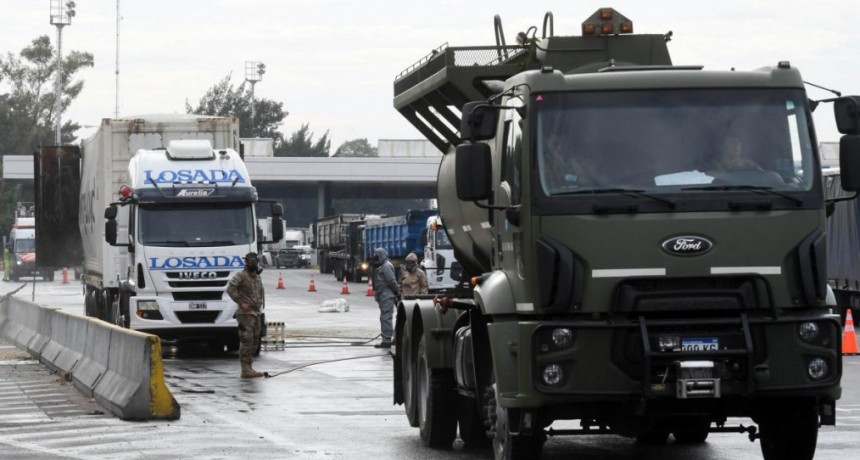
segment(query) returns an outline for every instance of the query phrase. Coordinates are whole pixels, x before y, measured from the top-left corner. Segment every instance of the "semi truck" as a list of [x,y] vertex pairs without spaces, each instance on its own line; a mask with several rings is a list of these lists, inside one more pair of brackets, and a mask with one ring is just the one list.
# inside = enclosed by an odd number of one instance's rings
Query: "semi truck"
[[[236,305],[225,292],[229,279],[244,267],[243,255],[258,248],[255,205],[261,203],[244,163],[235,149],[238,133],[238,120],[232,117],[188,115],[149,115],[102,120],[95,135],[83,141],[78,223],[83,245],[84,262],[82,278],[85,291],[85,311],[87,315],[129,328],[157,335],[166,340],[204,340],[215,350],[238,349]],[[282,210],[279,204],[272,203],[273,238],[278,241]]]
[[842,188],[839,168],[830,168],[823,171],[823,182],[825,197],[831,200],[836,200],[827,216],[826,225],[828,238],[827,243],[827,280],[834,293],[838,310],[843,319],[847,309],[856,309],[860,308],[860,252],[860,202],[854,199],[851,193],[847,192]]
[[[809,100],[800,71],[785,60],[754,70],[705,70],[701,66],[672,64],[667,44],[671,34],[633,34],[633,22],[612,8],[602,8],[582,23],[581,34],[556,37],[551,13],[508,46],[496,16],[496,46],[458,47],[443,45],[394,77],[394,107],[443,152],[436,188],[440,215],[471,289],[432,299],[410,299],[397,305],[393,374],[394,397],[426,445],[449,449],[458,432],[466,447],[492,447],[496,459],[538,459],[547,436],[615,434],[650,443],[702,443],[713,432],[739,432],[759,442],[764,459],[813,459],[819,425],[834,425],[842,372],[840,323],[827,303],[825,201],[812,112],[819,104]],[[860,187],[860,97],[837,97],[833,105],[841,140],[841,187],[854,192]],[[740,138],[751,167],[719,168],[720,147],[728,137]],[[575,428],[551,429],[555,420],[579,421]],[[739,424],[734,417],[752,419],[753,425]]]
[[462,268],[454,255],[454,250],[448,237],[440,216],[433,215],[427,218],[426,227],[422,233],[424,241],[424,254],[421,264],[427,276],[429,292],[434,293],[454,289],[465,281],[462,276]]
[[341,280],[345,277],[349,280],[356,282],[361,282],[362,278],[370,274],[371,267],[364,257],[363,240],[362,232],[366,219],[379,217],[370,215],[348,213],[325,217],[318,220],[315,227],[313,247],[317,250],[317,256],[320,274],[334,274],[336,279]]
[[423,261],[428,218],[436,214],[436,210],[408,210],[405,215],[398,216],[382,217],[367,220],[363,229],[363,257],[365,261],[371,261],[376,248],[382,248],[386,250],[389,260],[398,268],[404,262],[407,255],[413,252],[417,255],[419,262]]

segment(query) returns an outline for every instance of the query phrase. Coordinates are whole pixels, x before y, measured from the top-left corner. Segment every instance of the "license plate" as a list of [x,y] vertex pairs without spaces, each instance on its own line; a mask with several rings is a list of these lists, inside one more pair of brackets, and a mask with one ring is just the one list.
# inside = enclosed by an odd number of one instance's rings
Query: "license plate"
[[702,337],[698,338],[682,338],[682,351],[717,351],[719,348],[719,343],[718,338],[710,337]]
[[207,309],[207,303],[205,302],[190,302],[189,305],[189,309],[192,310],[200,310]]

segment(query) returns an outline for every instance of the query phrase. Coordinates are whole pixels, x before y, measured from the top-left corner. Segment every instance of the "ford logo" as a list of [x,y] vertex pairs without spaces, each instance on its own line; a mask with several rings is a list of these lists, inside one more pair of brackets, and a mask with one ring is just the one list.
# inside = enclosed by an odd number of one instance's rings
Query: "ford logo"
[[704,254],[711,250],[713,246],[712,242],[706,238],[695,236],[678,236],[665,240],[661,245],[663,250],[672,255],[681,256],[696,256]]

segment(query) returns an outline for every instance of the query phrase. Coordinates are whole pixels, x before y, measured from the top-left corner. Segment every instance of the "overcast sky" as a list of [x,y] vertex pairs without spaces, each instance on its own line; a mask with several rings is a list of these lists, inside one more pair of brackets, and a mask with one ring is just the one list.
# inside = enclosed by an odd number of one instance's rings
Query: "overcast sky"
[[[344,141],[366,137],[374,146],[379,139],[418,139],[423,137],[392,106],[392,81],[398,73],[446,41],[451,46],[494,45],[493,15],[500,14],[507,42],[512,43],[517,32],[541,25],[545,11],[553,12],[555,35],[580,34],[580,23],[600,7],[611,6],[632,20],[636,33],[674,33],[669,48],[675,65],[699,64],[708,69],[752,69],[786,60],[801,70],[805,80],[850,94],[860,94],[860,0],[623,0],[592,2],[582,1],[434,0],[121,0],[119,116],[153,113],[183,113],[186,99],[194,106],[208,88],[230,73],[237,86],[244,78],[244,61],[262,61],[268,70],[256,87],[256,95],[282,102],[289,114],[280,130],[288,135],[307,122],[316,139],[329,130],[333,151]],[[116,0],[77,0],[77,13],[70,27],[63,29],[63,53],[73,50],[93,52],[96,65],[77,74],[86,87],[63,117],[90,126],[115,113]],[[49,0],[0,0],[0,53],[16,53],[41,34],[56,39],[56,30],[49,22]],[[819,141],[838,141],[830,104],[815,112]],[[809,87],[812,99],[831,97],[830,93]],[[78,133],[86,138],[92,131],[91,127]]]

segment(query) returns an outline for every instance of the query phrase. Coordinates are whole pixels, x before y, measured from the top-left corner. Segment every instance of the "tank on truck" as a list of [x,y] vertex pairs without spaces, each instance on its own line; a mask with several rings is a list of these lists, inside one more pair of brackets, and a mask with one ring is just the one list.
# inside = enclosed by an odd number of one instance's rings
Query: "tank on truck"
[[[603,8],[582,23],[582,36],[522,35],[521,46],[509,47],[497,41],[493,60],[475,61],[488,47],[441,47],[394,79],[394,106],[444,153],[438,179],[439,210],[458,257],[475,285],[469,295],[399,304],[395,329],[394,402],[404,404],[407,417],[427,446],[449,448],[458,430],[466,446],[493,446],[496,459],[539,458],[547,435],[618,434],[650,443],[664,443],[671,434],[678,443],[702,443],[713,432],[743,432],[758,440],[765,460],[814,457],[819,425],[835,425],[836,401],[841,397],[840,325],[827,304],[825,205],[810,104],[800,72],[787,61],[752,71],[716,71],[672,64],[664,35],[632,34],[633,23],[613,9]],[[834,109],[841,138],[841,180],[846,191],[860,189],[860,98],[838,97]],[[581,430],[550,430],[555,420],[580,420]],[[726,426],[730,417],[750,418],[757,426]]]

